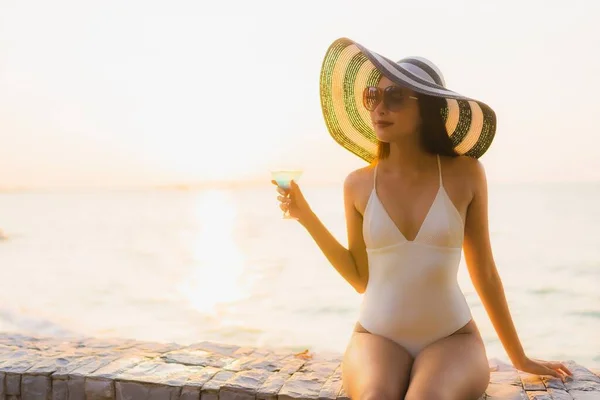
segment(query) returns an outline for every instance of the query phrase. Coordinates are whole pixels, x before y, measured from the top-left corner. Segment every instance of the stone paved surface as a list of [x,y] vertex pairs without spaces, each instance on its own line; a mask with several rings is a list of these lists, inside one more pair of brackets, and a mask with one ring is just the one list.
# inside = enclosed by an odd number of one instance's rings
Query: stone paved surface
[[[275,349],[252,348],[207,342],[202,342],[187,346],[146,342],[131,340],[42,338],[0,333],[0,400],[34,399],[73,400],[145,399],[150,400],[236,400],[347,399],[341,384],[341,355],[321,353],[293,353]],[[569,400],[600,400],[600,371],[588,369],[571,361],[565,361],[575,376],[565,381],[549,377],[526,374],[496,359],[490,359],[491,380],[483,399],[504,400]]]

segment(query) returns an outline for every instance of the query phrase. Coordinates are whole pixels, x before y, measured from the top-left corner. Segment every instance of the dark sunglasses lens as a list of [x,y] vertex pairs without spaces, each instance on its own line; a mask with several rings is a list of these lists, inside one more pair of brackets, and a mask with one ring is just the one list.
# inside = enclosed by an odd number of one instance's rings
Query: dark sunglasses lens
[[374,111],[380,101],[378,88],[374,87],[366,87],[363,92],[363,104],[366,109],[370,111]]
[[384,94],[384,103],[387,109],[391,111],[397,111],[401,109],[406,99],[406,97],[401,88],[390,86],[385,89]]

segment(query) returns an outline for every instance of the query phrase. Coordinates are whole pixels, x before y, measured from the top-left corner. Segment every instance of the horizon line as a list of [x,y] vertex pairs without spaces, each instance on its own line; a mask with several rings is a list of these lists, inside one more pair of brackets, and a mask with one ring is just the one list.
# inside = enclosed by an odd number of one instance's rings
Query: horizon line
[[[47,186],[37,185],[0,185],[0,194],[9,193],[60,191],[87,190],[145,190],[168,191],[191,191],[217,189],[235,189],[268,186],[272,185],[271,181],[259,180],[224,180],[219,181],[208,181],[193,183],[179,183],[127,185],[94,184],[86,185],[77,184],[71,185],[51,185]],[[583,180],[542,180],[498,181],[488,181],[488,186],[493,185],[523,185],[534,184],[538,185],[557,184],[600,184],[600,180]],[[306,187],[311,187],[334,186],[343,184],[342,180],[303,181],[301,184]]]

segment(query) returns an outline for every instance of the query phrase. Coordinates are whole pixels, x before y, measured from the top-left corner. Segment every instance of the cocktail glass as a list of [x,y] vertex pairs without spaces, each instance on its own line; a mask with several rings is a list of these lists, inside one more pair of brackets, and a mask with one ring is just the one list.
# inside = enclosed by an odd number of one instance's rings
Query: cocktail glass
[[[293,179],[296,183],[301,176],[303,172],[302,170],[272,170],[271,173],[272,178],[277,184],[281,188],[285,190],[289,190],[291,186],[291,182]],[[290,216],[289,211],[283,213],[283,219],[294,219],[294,217]]]

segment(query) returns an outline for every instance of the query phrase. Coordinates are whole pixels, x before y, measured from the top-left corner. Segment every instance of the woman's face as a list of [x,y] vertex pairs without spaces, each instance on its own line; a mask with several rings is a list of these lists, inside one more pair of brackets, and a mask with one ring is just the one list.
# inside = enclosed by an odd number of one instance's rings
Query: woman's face
[[373,124],[376,136],[380,141],[389,143],[400,139],[405,136],[418,134],[418,130],[421,122],[418,100],[411,97],[416,97],[415,92],[410,89],[401,87],[391,82],[387,77],[383,76],[377,86],[382,90],[390,86],[394,86],[401,90],[398,92],[394,92],[394,96],[401,97],[399,107],[392,112],[385,106],[384,101],[380,101],[374,110],[370,112],[371,119]]

